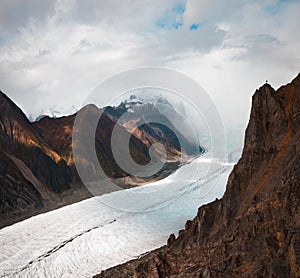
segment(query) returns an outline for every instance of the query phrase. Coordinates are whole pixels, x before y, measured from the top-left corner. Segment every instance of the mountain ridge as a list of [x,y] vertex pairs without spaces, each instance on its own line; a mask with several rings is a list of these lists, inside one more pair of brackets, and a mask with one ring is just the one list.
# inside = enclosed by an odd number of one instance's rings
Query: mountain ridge
[[[1,218],[0,228],[39,213],[43,212],[90,197],[91,195],[82,183],[78,174],[73,160],[72,143],[73,126],[77,113],[67,116],[54,118],[44,117],[36,122],[30,122],[23,112],[7,95],[0,91],[0,211]],[[151,177],[147,180],[139,180],[132,177],[118,166],[114,159],[111,149],[111,133],[118,121],[112,118],[103,110],[92,104],[84,106],[80,111],[85,115],[81,120],[85,121],[86,127],[89,128],[90,123],[89,118],[97,116],[99,112],[104,112],[97,126],[95,140],[95,147],[98,159],[107,176],[116,180],[121,187],[135,186],[148,181],[160,179],[171,173],[178,168],[179,164],[177,160],[179,156],[179,151],[174,152],[177,146],[175,141],[163,139],[168,135],[165,130],[160,129],[161,134],[152,138],[151,144],[145,144],[135,133],[131,134],[129,148],[132,158],[138,163],[144,165],[150,161],[148,149],[152,143],[161,142],[169,152],[170,156],[174,161],[169,163],[155,176]],[[82,167],[94,169],[92,162],[82,163]],[[128,134],[128,131],[120,125],[121,132]],[[124,146],[121,151],[127,151],[126,142],[122,142]],[[143,131],[149,138],[148,131]]]
[[275,91],[269,84],[265,84],[256,91],[252,98],[252,105],[250,119],[246,131],[243,153],[229,177],[225,194],[222,199],[200,207],[195,218],[186,222],[185,229],[180,231],[177,238],[173,233],[169,238],[166,246],[152,252],[141,258],[102,272],[95,277],[243,277],[300,277],[300,155],[300,74],[291,82]]

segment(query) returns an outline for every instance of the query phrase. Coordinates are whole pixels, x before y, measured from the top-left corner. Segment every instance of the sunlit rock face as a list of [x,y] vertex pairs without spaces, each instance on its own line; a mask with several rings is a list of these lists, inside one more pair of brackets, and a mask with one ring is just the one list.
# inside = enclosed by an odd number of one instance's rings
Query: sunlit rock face
[[242,157],[234,168],[229,178],[225,195],[222,199],[199,208],[197,216],[192,220],[187,222],[184,230],[180,231],[177,238],[173,235],[169,238],[167,246],[153,252],[138,260],[133,261],[101,273],[98,277],[300,277],[300,269],[300,146],[300,74],[291,83],[275,91],[270,85],[266,84],[257,90],[253,96],[250,120],[246,131],[244,147]]
[[71,178],[69,168],[58,152],[54,151],[39,134],[35,126],[29,122],[27,118],[21,110],[4,94],[0,91],[0,156],[1,154],[0,168],[1,212],[1,221],[0,226],[12,223],[25,217],[30,216],[33,211],[42,211],[48,207],[53,207],[59,200],[57,194],[69,189]]

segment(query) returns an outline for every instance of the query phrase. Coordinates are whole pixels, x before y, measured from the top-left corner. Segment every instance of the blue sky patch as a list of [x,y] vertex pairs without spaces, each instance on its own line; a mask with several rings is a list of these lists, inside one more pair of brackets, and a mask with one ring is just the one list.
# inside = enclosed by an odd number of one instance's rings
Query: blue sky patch
[[180,29],[178,28],[182,27],[183,23],[181,22],[177,22],[172,25],[173,29]]
[[200,24],[198,23],[199,24],[193,23],[195,24],[190,25],[189,29],[192,30],[197,30],[199,28]]
[[2,44],[3,46],[5,41],[1,36],[0,38],[0,47]]
[[183,24],[183,15],[185,11],[185,4],[183,3],[178,3],[175,5],[170,9],[164,11],[161,18],[156,22],[156,26],[160,29],[179,29]]
[[163,28],[167,25],[166,24],[165,20],[162,19],[156,22],[156,26],[159,28]]
[[177,4],[173,7],[173,11],[178,14],[183,14],[185,11],[185,4],[183,3],[179,3]]
[[267,5],[263,7],[264,10],[273,15],[279,14],[282,9],[282,5],[286,3],[284,2],[287,2],[287,0],[279,0],[278,2],[272,5]]

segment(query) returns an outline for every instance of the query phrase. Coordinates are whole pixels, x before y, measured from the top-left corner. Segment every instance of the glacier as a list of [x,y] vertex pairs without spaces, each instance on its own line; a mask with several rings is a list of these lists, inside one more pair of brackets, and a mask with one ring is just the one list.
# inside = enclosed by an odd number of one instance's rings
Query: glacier
[[139,187],[118,191],[92,198],[55,210],[35,216],[0,230],[0,277],[90,277],[108,268],[128,261],[165,244],[171,233],[177,234],[178,230],[182,229],[187,219],[191,219],[195,217],[199,206],[203,205],[223,196],[229,174],[233,167],[233,163],[225,163],[206,154],[183,166],[165,179]]

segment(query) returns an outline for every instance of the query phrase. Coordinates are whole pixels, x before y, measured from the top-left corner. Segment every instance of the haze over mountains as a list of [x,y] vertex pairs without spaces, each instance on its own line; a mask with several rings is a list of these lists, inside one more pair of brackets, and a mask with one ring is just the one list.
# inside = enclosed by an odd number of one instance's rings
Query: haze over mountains
[[[35,214],[86,198],[91,196],[84,186],[82,185],[74,164],[72,150],[72,136],[73,126],[76,114],[58,118],[43,117],[37,122],[30,122],[25,115],[4,93],[0,92],[0,197],[1,227]],[[126,134],[129,130],[133,133],[130,139],[130,154],[137,163],[146,164],[150,161],[148,149],[151,144],[158,142],[165,146],[169,158],[174,160],[170,171],[163,171],[153,178],[157,179],[166,176],[178,167],[178,157],[186,150],[181,150],[173,131],[161,125],[149,124],[134,130],[130,130],[130,123],[125,122],[120,127]],[[111,133],[119,118],[128,108],[121,106],[115,107],[107,107],[97,127],[96,138],[96,148],[98,159],[107,176],[114,179],[129,177],[115,162],[111,150]],[[93,117],[102,110],[93,105],[88,105],[83,108],[88,126],[89,117]],[[160,114],[153,104],[143,104],[137,109],[149,110],[153,114],[167,122],[168,120]],[[185,153],[189,155],[195,155],[204,150],[198,146],[193,146],[186,141],[189,148]],[[131,121],[139,121],[138,114],[131,113]],[[132,179],[126,179],[127,186],[131,185]],[[124,180],[120,182],[126,186]],[[172,125],[173,130],[177,129]],[[93,165],[84,165],[88,167]],[[134,181],[137,183],[142,181]]]

